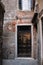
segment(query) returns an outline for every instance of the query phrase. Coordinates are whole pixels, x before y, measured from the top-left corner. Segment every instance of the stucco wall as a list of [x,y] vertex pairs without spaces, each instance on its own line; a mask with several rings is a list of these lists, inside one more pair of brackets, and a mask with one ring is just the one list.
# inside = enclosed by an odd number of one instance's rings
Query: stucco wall
[[[23,11],[21,14],[20,12],[16,12],[18,6],[17,6],[18,4],[17,4],[17,0],[2,0],[3,4],[5,5],[4,25],[3,25],[3,54],[4,56],[3,56],[4,58],[14,58],[14,47],[15,47],[15,32],[14,31],[10,31],[6,28],[7,27],[7,24],[6,23],[8,23],[9,26],[10,22],[14,22],[15,20],[14,20],[16,15],[17,16],[20,17],[21,16],[21,17],[24,17],[27,16],[27,17],[30,17],[29,19],[23,21],[26,21],[25,23],[27,22],[28,23],[28,22],[31,22],[32,18],[31,18],[31,15],[33,17],[33,15],[32,12],[29,12],[29,11],[24,13]],[[34,41],[36,46],[36,42]],[[13,50],[13,53],[12,50]],[[36,55],[33,55],[36,56]],[[11,50],[9,51],[9,50]],[[31,19],[30,18],[31,18]],[[17,21],[16,21],[17,22]],[[20,22],[19,23],[20,23]],[[36,35],[36,34],[35,34]],[[34,46],[35,47],[35,46]],[[35,50],[34,50],[35,51]],[[10,54],[10,55],[9,55]],[[5,56],[6,55],[6,56]],[[8,57],[7,57],[8,56]]]
[[[14,31],[10,31],[6,27],[7,25],[6,23],[8,22],[8,24],[13,21],[13,22],[16,21],[14,20],[16,15],[15,13],[17,9],[18,6],[17,6],[18,4],[17,4],[17,0],[2,0],[3,4],[5,5],[4,25],[3,25],[3,57],[4,59],[6,58],[6,59],[10,59],[11,58],[11,59],[14,59],[15,58],[15,32]],[[43,8],[43,0],[38,0],[39,1],[39,8],[40,8],[40,10]],[[34,56],[36,58],[37,57],[37,53],[35,51],[37,51],[36,47],[38,46],[36,45],[37,41],[34,40],[35,43],[35,46],[34,45],[35,48],[34,51],[35,53]],[[9,61],[9,60],[4,61],[4,63],[6,62],[7,65],[7,61]],[[36,36],[37,34],[35,34],[35,38],[34,39],[38,36]],[[35,32],[35,31],[34,32]],[[11,61],[10,62],[11,62]]]
[[[10,22],[5,23],[3,27],[3,58],[6,59],[14,59],[15,57],[15,43],[16,45],[15,40],[16,42],[15,37],[16,30],[15,25],[18,24],[27,24],[31,23],[32,18],[34,14],[35,13],[31,12],[27,11],[28,12],[20,11],[16,11],[16,16],[19,18],[25,18],[25,17],[30,19],[20,19],[16,20],[18,19],[14,20],[12,20],[14,19],[10,20]],[[34,53],[33,51],[33,57],[36,58],[37,58],[37,40],[36,42],[37,38],[37,33],[35,29],[34,30],[34,34],[33,32],[34,36],[34,40],[33,41],[34,45],[33,43],[34,51],[33,49]],[[11,27],[11,29],[9,29],[9,24]],[[30,16],[30,14],[31,14],[31,15]]]
[[4,25],[6,22],[10,22],[12,18],[13,20],[15,17],[15,10],[17,10],[17,0],[2,0],[3,4],[4,4],[5,8],[4,21]]
[[14,58],[15,54],[14,56],[14,51],[15,47],[14,45],[15,43],[15,39],[14,41],[15,37],[15,32],[10,31],[6,29],[6,24],[7,22],[11,22],[15,17],[15,11],[17,8],[17,0],[2,0],[3,4],[4,4],[5,8],[4,20],[3,24],[4,22],[3,27],[3,58]]
[[43,8],[43,0],[38,0],[39,8],[39,13]]

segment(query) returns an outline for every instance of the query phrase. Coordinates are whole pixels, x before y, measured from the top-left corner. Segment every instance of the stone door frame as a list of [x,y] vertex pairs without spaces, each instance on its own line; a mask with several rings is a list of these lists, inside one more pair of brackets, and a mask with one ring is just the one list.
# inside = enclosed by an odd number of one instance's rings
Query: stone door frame
[[[33,27],[32,23],[28,23],[30,24],[16,24],[15,29],[16,27],[15,36],[15,58],[18,59],[32,59],[33,57]],[[22,57],[17,57],[17,26],[18,26],[21,25],[23,26],[24,25],[28,26],[27,25],[31,26],[31,31],[32,43],[32,57],[27,57],[29,58],[25,57],[26,58]]]

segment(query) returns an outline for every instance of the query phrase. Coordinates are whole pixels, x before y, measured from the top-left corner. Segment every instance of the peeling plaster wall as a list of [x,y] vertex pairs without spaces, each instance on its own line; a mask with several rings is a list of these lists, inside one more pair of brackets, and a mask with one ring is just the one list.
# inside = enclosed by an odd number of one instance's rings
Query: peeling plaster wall
[[[24,17],[25,18],[26,17],[30,19],[25,19],[21,20],[23,19],[19,20],[21,19],[16,20],[12,20],[12,21],[4,24],[3,31],[4,29],[3,34],[3,58],[6,59],[14,59],[15,57],[15,43],[16,45],[15,40],[15,35],[16,31],[15,26],[17,24],[27,24],[31,23],[32,18],[34,14],[33,12],[26,12],[22,11],[18,11],[17,10],[16,15],[18,18],[23,18]],[[33,57],[36,58],[37,58],[37,46],[36,42],[37,44],[36,38],[37,40],[37,33],[35,33],[36,31],[34,28],[34,34],[33,32],[34,36],[34,42],[33,40],[34,44],[33,48],[34,47]],[[12,28],[10,31],[8,28],[10,24]],[[31,14],[31,15],[30,16],[30,14]],[[35,51],[36,51],[36,52],[35,53]]]
[[15,12],[17,9],[17,0],[2,0],[2,1],[5,6],[5,11],[4,20],[4,24],[7,22],[9,22],[13,19],[15,18]]
[[[17,7],[19,7],[17,6],[18,4],[17,4],[17,0],[2,0],[3,4],[5,5],[4,25],[3,25],[3,57],[4,59],[14,59],[15,58],[15,32],[14,31],[15,30],[15,26],[13,27],[14,29],[12,29],[12,31],[11,31],[7,29],[8,25],[10,25],[11,22],[13,22],[14,25],[15,25],[14,21],[15,22],[14,18],[15,19],[15,16],[18,16],[18,17],[29,17],[29,19],[26,20],[26,19],[25,20],[22,20],[22,22],[18,20],[16,20],[16,24],[18,22],[18,23],[21,23],[24,24],[23,22],[25,22],[25,25],[27,23],[29,24],[31,21],[34,14],[32,12],[29,12],[29,11],[25,12],[24,11],[21,13],[20,11],[19,12],[17,11]],[[35,43],[34,45],[34,48],[35,48],[34,50],[34,52],[36,51],[37,52],[37,49],[36,48],[37,48],[37,44],[36,45],[37,41],[34,40],[34,43]],[[37,53],[34,53],[34,58],[36,58],[37,57]],[[36,39],[37,33],[36,34],[34,34],[34,39]],[[13,25],[11,24],[11,26]],[[34,31],[35,32],[35,31]],[[36,49],[36,50],[35,50]]]
[[6,59],[13,58],[15,57],[14,53],[15,51],[14,52],[15,48],[15,32],[9,31],[7,28],[6,30],[7,25],[6,27],[7,22],[8,24],[14,20],[15,18],[15,12],[17,9],[17,0],[2,0],[3,3],[5,7],[5,13],[4,18],[3,31],[3,58],[8,58]]

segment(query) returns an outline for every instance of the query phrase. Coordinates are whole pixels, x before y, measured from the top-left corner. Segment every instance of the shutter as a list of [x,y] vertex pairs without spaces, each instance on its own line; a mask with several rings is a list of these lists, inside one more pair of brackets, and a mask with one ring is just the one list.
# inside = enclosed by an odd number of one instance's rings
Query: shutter
[[22,0],[19,0],[19,9],[22,10]]

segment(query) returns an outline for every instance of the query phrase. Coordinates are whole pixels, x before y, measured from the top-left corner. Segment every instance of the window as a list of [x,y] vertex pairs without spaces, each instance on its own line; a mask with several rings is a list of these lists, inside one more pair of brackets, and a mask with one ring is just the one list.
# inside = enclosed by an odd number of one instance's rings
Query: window
[[19,9],[22,10],[31,11],[31,9],[34,9],[35,4],[35,0],[19,0]]

